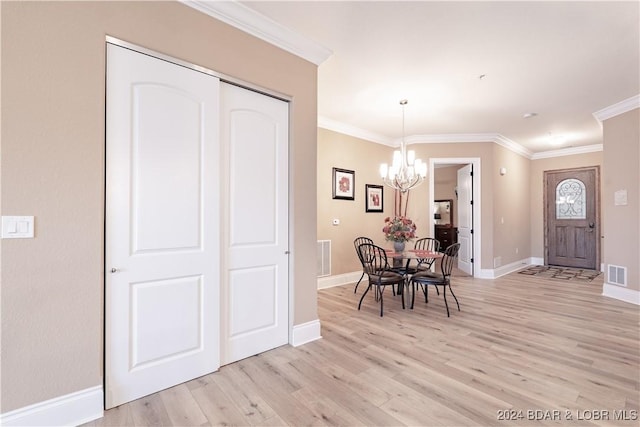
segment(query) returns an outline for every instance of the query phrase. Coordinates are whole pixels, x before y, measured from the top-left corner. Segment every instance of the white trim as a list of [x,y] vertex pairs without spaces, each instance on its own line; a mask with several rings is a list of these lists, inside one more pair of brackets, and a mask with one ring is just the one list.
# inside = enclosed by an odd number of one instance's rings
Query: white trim
[[[482,197],[482,187],[481,182],[482,178],[481,165],[481,160],[478,156],[471,158],[429,158],[429,197],[428,206],[433,206],[435,197],[434,176],[435,164],[458,164],[462,165],[473,164],[473,192],[472,196],[473,204],[473,267],[474,277],[479,278],[488,278],[483,276],[484,272],[481,268],[482,262],[481,238],[482,232],[482,205],[481,201]],[[429,230],[434,230],[434,223],[433,215],[428,215],[429,226]]]
[[572,155],[603,151],[603,144],[592,144],[590,145],[560,149],[534,153],[531,158],[533,160],[558,157]]
[[593,116],[601,123],[606,120],[635,109],[640,108],[640,95],[636,95],[607,107],[593,113]]
[[[603,151],[603,144],[593,144],[534,153],[525,147],[497,133],[480,133],[476,134],[422,134],[406,136],[405,141],[408,145],[419,144],[462,143],[487,142],[497,144],[519,155],[531,160],[550,158]],[[338,121],[318,116],[318,127],[362,139],[371,142],[392,147],[399,147],[401,140],[388,137]]]
[[483,269],[481,273],[482,278],[491,279],[495,279],[511,273],[515,272],[532,264],[532,258],[526,258],[521,260],[510,263],[495,269]]
[[[357,272],[352,272],[324,277],[319,277],[317,280],[317,289],[323,289],[354,283],[358,281],[362,274],[362,271],[355,271]],[[362,280],[366,280],[366,276],[365,278]]]
[[291,30],[250,8],[235,1],[213,1],[191,0],[178,0],[183,4],[241,30],[282,49],[317,65],[321,64],[333,54],[331,50],[308,38]]
[[545,265],[543,257],[531,257],[530,260],[530,265]]
[[474,269],[474,278],[481,279],[494,279],[494,270],[492,269],[486,269],[476,268],[478,269]]
[[47,426],[80,425],[101,418],[103,414],[103,387],[100,385],[31,405],[12,411],[0,415],[0,425],[7,426]]
[[[494,133],[481,133],[479,134],[440,134],[414,135],[406,137],[407,144],[426,143],[459,143],[482,142],[493,142],[513,152],[529,159],[531,159],[533,152],[519,144],[507,138],[500,134]],[[399,145],[399,140],[397,144]]]
[[640,292],[636,290],[629,289],[624,287],[607,283],[603,283],[603,290],[602,294],[603,296],[612,298],[629,303],[640,305]]
[[350,125],[345,123],[327,118],[323,116],[318,116],[318,127],[365,140],[370,142],[374,142],[383,145],[394,147],[397,145],[391,138]]
[[493,142],[496,138],[497,134],[489,133],[483,133],[479,134],[421,134],[404,137],[407,144],[420,143],[457,143],[480,142]]
[[312,321],[308,322],[298,325],[294,325],[291,345],[295,347],[300,346],[305,344],[322,338],[321,333],[321,325],[319,319]]

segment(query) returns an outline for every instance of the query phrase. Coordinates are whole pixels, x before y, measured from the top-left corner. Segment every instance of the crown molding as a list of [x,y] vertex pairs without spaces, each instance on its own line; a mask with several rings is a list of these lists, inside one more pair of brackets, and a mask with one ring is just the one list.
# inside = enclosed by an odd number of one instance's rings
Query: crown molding
[[531,159],[534,153],[528,149],[517,143],[499,134],[496,134],[496,137],[493,142],[503,147],[527,158]]
[[341,122],[327,118],[323,116],[318,116],[318,127],[362,139],[372,142],[392,147],[396,147],[397,145],[394,140],[388,137]]
[[334,53],[331,50],[306,37],[299,34],[283,26],[250,8],[235,1],[178,0],[183,4],[228,24],[302,58],[319,66]]
[[635,109],[640,108],[640,95],[636,95],[612,105],[604,108],[598,111],[593,113],[593,116],[601,123],[606,120]]
[[[421,144],[458,143],[495,143],[530,160],[558,157],[603,151],[603,144],[596,144],[539,152],[535,153],[515,142],[497,133],[480,133],[476,134],[429,134],[405,136],[406,145]],[[393,139],[359,128],[337,121],[320,116],[318,119],[318,127],[326,129],[372,142],[392,147],[398,147],[400,144],[400,139]]]
[[413,135],[404,139],[410,144],[423,143],[461,143],[484,142],[491,142],[500,145],[509,150],[525,157],[531,159],[533,152],[513,141],[497,133],[481,133],[477,134],[443,134],[421,135]]
[[531,159],[534,160],[557,157],[580,154],[603,151],[603,144],[592,144],[590,145],[560,149],[541,152],[534,153]]

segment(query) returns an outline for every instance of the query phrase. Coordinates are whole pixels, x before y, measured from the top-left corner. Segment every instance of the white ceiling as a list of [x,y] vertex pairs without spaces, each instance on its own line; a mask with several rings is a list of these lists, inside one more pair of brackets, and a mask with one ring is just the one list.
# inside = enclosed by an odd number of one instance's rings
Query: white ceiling
[[[398,100],[407,98],[405,134],[408,140],[437,139],[436,135],[465,134],[497,134],[535,152],[602,143],[602,128],[592,113],[640,94],[640,2],[439,2],[423,1],[401,2],[291,1],[242,1],[244,5],[331,50],[334,54],[318,67],[318,110],[321,122],[346,125],[370,132],[381,140],[396,140],[402,136],[402,111]],[[564,143],[554,145],[549,142],[550,135],[565,137]],[[524,113],[538,113],[535,117],[524,119]]]

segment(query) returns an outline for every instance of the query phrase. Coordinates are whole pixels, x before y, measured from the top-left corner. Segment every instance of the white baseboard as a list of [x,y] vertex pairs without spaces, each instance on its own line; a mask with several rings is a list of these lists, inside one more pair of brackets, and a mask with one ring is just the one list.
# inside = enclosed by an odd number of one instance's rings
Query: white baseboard
[[321,333],[321,326],[319,320],[315,320],[298,325],[294,325],[292,333],[292,340],[291,345],[295,347],[317,340],[322,338]]
[[362,274],[362,271],[358,271],[354,272],[346,273],[343,274],[317,278],[317,289],[323,289],[342,285],[357,282],[360,278]]
[[519,270],[529,265],[537,264],[538,258],[526,258],[521,260],[513,262],[495,269],[481,269],[475,276],[476,278],[487,279],[494,279]]
[[628,289],[620,286],[607,283],[604,283],[602,295],[608,297],[612,298],[637,305],[640,305],[640,291]]
[[9,427],[34,426],[74,426],[86,423],[101,418],[103,414],[103,387],[100,385],[31,405],[12,411],[0,415],[0,425]]
[[505,265],[493,270],[494,272],[494,278],[497,278],[524,268],[532,264],[532,258],[527,258],[529,259],[524,259]]

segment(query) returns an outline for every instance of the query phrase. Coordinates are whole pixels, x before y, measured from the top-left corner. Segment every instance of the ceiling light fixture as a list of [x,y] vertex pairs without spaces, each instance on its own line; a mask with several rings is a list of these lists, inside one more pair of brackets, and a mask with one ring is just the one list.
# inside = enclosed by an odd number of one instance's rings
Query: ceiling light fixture
[[390,187],[405,193],[423,182],[427,174],[427,164],[419,159],[415,159],[415,150],[406,151],[405,134],[405,106],[409,102],[405,99],[400,101],[402,108],[402,138],[399,150],[394,150],[393,162],[390,168],[386,163],[380,164],[380,174],[385,184]]

